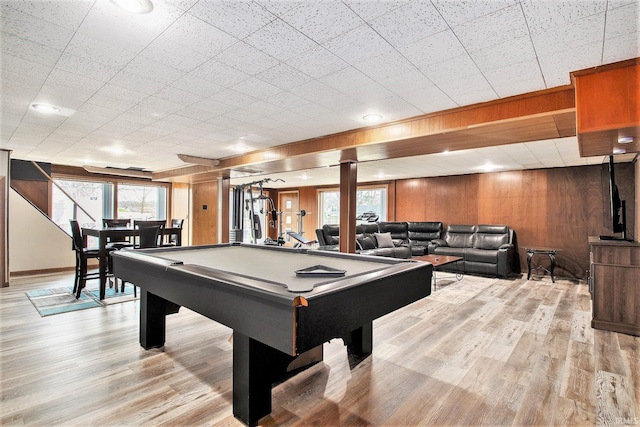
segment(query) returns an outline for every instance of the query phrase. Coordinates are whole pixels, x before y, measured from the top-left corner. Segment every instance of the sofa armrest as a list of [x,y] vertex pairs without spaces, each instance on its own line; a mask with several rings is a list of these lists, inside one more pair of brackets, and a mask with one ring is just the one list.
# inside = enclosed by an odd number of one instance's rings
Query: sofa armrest
[[502,250],[512,250],[514,247],[514,245],[509,243],[504,243],[506,244],[503,244],[497,249]]
[[441,246],[445,247],[449,245],[448,244],[445,240],[441,239],[434,239],[429,243],[430,247],[432,245],[436,247],[441,247]]

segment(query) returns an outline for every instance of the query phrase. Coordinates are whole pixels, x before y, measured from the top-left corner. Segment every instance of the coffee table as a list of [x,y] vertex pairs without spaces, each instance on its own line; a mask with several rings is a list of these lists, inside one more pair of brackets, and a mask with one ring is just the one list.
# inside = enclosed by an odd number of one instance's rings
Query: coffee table
[[[431,263],[433,266],[433,282],[434,288],[437,288],[436,273],[438,267],[448,264],[458,262],[464,258],[456,256],[438,255],[433,254],[431,255],[425,255],[412,258],[415,259]],[[462,272],[456,272],[456,279],[459,281],[463,279],[464,273]]]

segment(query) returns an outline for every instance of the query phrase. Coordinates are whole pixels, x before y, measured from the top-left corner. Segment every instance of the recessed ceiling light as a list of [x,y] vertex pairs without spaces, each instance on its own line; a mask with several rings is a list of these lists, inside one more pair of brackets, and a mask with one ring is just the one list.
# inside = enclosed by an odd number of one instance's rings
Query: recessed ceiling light
[[382,119],[382,116],[378,114],[368,114],[364,116],[363,115],[363,120],[373,123],[373,122],[377,122]]
[[480,166],[476,168],[485,172],[490,172],[501,168],[501,166],[492,164],[491,163],[487,163],[485,164]]
[[618,137],[618,143],[621,144],[628,144],[633,142],[634,140],[634,138],[629,136]]
[[153,5],[150,0],[111,0],[115,5],[128,12],[132,13],[141,14],[145,14],[151,12],[153,9]]
[[49,114],[58,113],[61,111],[58,107],[52,105],[36,103],[31,105],[32,108],[38,111]]
[[617,147],[613,149],[613,154],[624,154],[626,153],[626,149]]
[[105,151],[113,154],[120,155],[127,153],[127,151],[125,148],[116,146],[106,146],[108,147],[104,147],[100,148],[101,151]]
[[241,143],[240,143],[231,147],[232,150],[238,152],[246,152],[250,150],[251,149],[247,146]]

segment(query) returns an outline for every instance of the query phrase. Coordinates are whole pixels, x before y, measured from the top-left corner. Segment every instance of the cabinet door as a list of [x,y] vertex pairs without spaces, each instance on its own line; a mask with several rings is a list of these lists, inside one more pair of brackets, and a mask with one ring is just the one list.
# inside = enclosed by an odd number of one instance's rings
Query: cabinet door
[[593,320],[614,324],[625,325],[637,329],[640,325],[640,269],[632,267],[598,265],[594,265],[593,274]]

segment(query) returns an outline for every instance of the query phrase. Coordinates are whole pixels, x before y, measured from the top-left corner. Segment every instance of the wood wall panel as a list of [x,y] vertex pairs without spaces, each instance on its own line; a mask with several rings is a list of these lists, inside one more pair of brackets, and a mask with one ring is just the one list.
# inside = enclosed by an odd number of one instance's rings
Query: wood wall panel
[[217,181],[214,181],[205,183],[192,185],[192,192],[193,203],[192,216],[192,225],[193,229],[192,238],[192,245],[214,244],[217,243],[217,207],[218,203],[217,199],[218,195]]
[[45,181],[39,181],[21,180],[11,179],[10,186],[16,190],[16,191],[46,214],[50,216],[50,195],[49,182]]
[[[530,246],[548,246],[560,249],[556,275],[568,277],[585,278],[589,265],[588,235],[611,235],[607,210],[608,193],[606,165],[517,171],[456,176],[401,180],[397,181],[395,203],[397,221],[442,221],[445,227],[450,224],[507,224],[515,231],[519,254],[520,271],[526,272],[526,255],[524,248]],[[630,163],[616,164],[616,177],[621,197],[627,201],[627,217],[629,232],[634,235],[635,201],[634,165]]]

